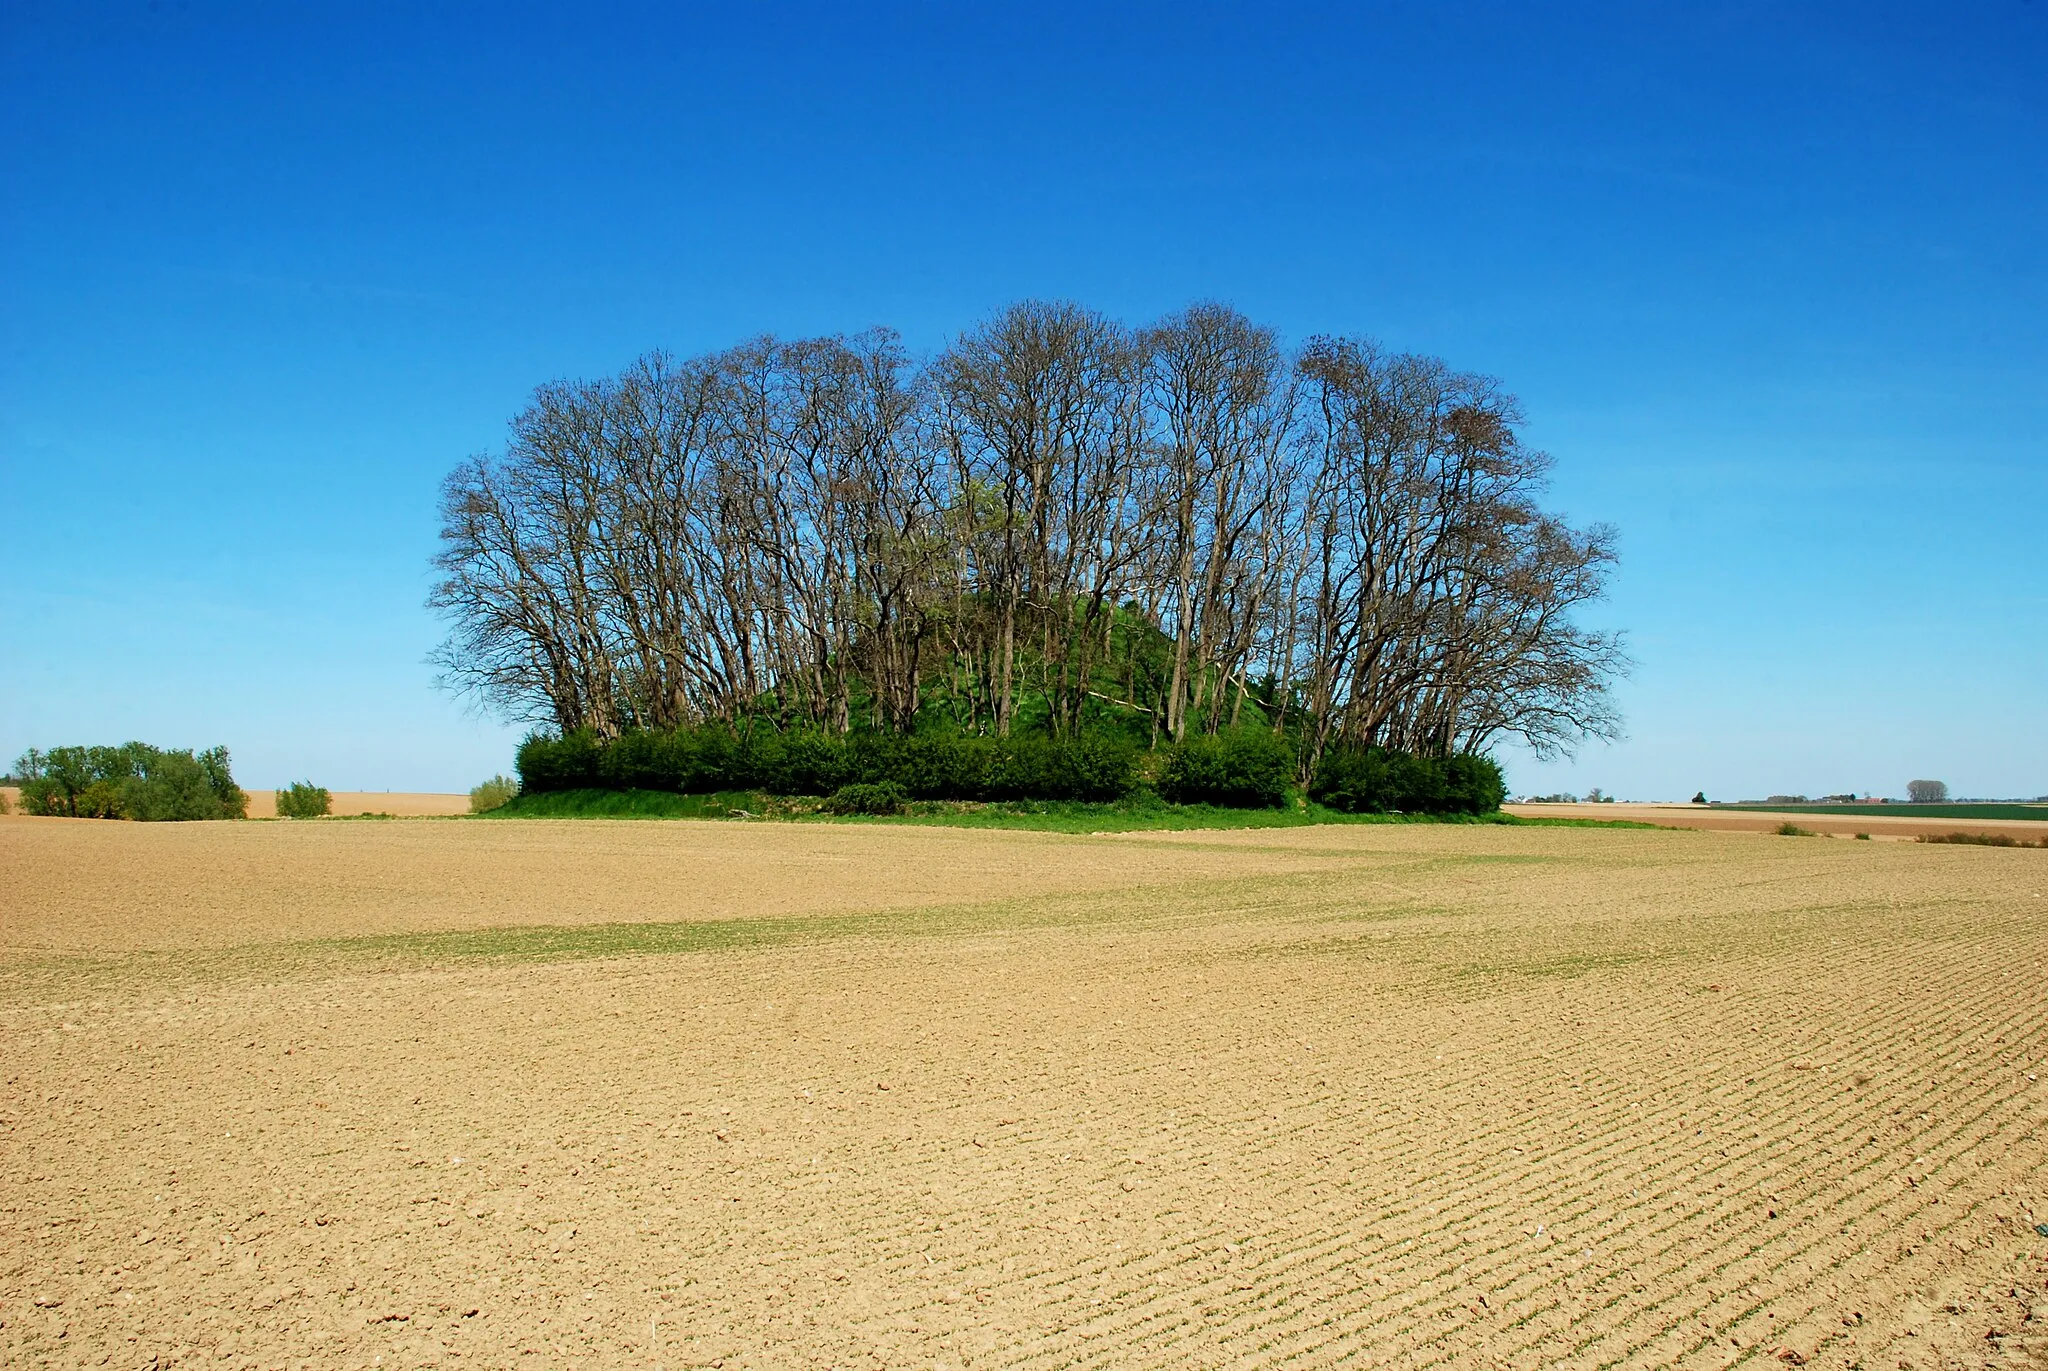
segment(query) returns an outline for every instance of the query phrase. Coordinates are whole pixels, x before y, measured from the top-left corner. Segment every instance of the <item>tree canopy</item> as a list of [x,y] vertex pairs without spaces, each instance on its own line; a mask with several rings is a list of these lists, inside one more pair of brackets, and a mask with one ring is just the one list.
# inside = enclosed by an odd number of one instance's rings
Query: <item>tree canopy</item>
[[1235,310],[1206,303],[1136,328],[1071,303],[1028,301],[1006,308],[929,359],[914,360],[889,331],[794,342],[765,338],[687,361],[652,352],[614,378],[543,385],[513,421],[505,451],[467,459],[445,481],[434,605],[451,626],[437,657],[445,681],[507,716],[599,736],[752,719],[831,730],[1077,733],[1106,725],[1173,740],[1254,723],[1297,735],[1306,767],[1331,744],[1446,756],[1513,737],[1546,754],[1619,728],[1608,687],[1625,662],[1618,636],[1578,624],[1574,613],[1602,595],[1616,556],[1612,529],[1574,526],[1540,506],[1551,458],[1521,442],[1521,407],[1493,380],[1356,338],[1320,337],[1295,350]]

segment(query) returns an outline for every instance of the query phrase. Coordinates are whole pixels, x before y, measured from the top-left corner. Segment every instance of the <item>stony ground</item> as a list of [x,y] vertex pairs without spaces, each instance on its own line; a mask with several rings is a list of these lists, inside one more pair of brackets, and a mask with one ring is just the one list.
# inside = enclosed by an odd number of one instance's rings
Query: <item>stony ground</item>
[[10,1366],[1261,1366],[2016,1366],[2048,1355],[2048,910],[2048,853],[1711,833],[1374,827],[1099,838],[869,827],[438,822],[148,826],[0,820],[0,1362]]

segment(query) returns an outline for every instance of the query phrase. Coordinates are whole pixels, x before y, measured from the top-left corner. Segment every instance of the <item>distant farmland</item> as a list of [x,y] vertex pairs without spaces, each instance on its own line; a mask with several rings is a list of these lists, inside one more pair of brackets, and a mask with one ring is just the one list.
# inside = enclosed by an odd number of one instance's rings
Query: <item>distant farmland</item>
[[1887,804],[1781,804],[1757,802],[1713,805],[1714,809],[1785,813],[1816,813],[1903,818],[1998,820],[2048,820],[2048,804],[2031,803]]

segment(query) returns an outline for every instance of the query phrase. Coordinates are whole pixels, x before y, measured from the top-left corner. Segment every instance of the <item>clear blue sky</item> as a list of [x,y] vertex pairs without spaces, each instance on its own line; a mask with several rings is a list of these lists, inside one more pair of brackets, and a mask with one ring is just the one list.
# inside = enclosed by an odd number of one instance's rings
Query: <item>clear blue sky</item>
[[333,788],[459,789],[508,766],[516,734],[437,692],[424,659],[441,630],[425,609],[437,481],[463,455],[493,446],[534,384],[612,371],[648,347],[706,351],[763,331],[795,336],[891,324],[922,350],[1016,297],[1069,297],[1134,321],[1207,297],[1230,302],[1287,333],[1360,332],[1503,378],[1558,461],[1557,506],[1621,528],[1624,561],[1598,622],[1628,629],[1640,668],[1622,689],[1630,737],[1553,767],[1508,757],[1516,790],[1600,787],[1636,798],[1874,790],[1933,775],[1966,795],[2048,794],[2048,3],[1793,6],[709,6],[702,8],[8,3],[0,26],[0,752],[71,741],[227,742],[247,785],[310,777]]

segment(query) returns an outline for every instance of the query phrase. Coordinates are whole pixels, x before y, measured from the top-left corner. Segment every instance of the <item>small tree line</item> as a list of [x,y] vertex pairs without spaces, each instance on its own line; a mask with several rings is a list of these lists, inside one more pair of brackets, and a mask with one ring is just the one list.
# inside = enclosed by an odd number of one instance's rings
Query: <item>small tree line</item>
[[138,741],[116,746],[60,746],[47,751],[31,748],[15,763],[23,811],[31,815],[153,821],[236,819],[246,817],[247,796],[232,778],[228,749],[160,749]]
[[451,625],[437,658],[446,681],[508,716],[605,739],[719,721],[849,732],[1079,735],[1109,725],[1153,744],[1255,724],[1293,737],[1303,779],[1331,745],[1449,756],[1515,737],[1544,754],[1617,729],[1608,684],[1624,663],[1616,637],[1575,623],[1575,610],[1601,595],[1615,556],[1611,529],[1574,527],[1539,504],[1551,459],[1522,442],[1520,406],[1492,380],[1355,338],[1323,337],[1286,350],[1273,331],[1224,306],[1200,305],[1138,328],[1070,303],[1022,302],[918,361],[887,331],[791,342],[765,338],[700,358],[651,353],[614,378],[543,385],[513,421],[505,451],[466,460],[445,481],[434,605]]

